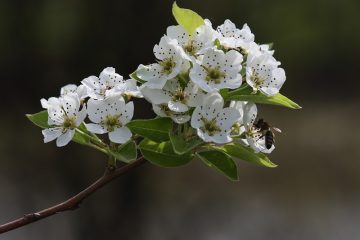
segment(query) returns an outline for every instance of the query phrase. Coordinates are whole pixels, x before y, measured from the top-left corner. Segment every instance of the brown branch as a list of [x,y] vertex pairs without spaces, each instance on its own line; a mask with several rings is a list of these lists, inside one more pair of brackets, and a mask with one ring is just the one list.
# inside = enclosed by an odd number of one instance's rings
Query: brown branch
[[103,176],[101,177],[88,187],[76,195],[63,202],[51,207],[34,213],[26,214],[22,217],[7,223],[0,225],[0,234],[13,230],[37,221],[48,217],[61,212],[77,209],[82,201],[114,179],[130,171],[130,170],[139,166],[147,161],[141,156],[139,159],[132,163],[119,168],[114,169],[108,168],[105,172]]

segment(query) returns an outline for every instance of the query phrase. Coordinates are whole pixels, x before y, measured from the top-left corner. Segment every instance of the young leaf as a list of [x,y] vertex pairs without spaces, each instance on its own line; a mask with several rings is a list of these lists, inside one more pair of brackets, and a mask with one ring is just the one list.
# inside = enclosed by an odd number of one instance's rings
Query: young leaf
[[174,17],[179,25],[180,25],[191,35],[193,34],[198,27],[205,24],[203,18],[192,10],[178,7],[178,6],[175,1],[173,4],[172,11]]
[[179,136],[172,133],[169,134],[172,145],[175,152],[175,153],[180,154],[184,154],[191,151],[192,150],[196,147],[203,143],[203,141],[198,138],[195,138],[190,140],[186,140],[180,136]]
[[237,168],[236,164],[232,158],[223,152],[222,151],[214,150],[208,150],[210,151],[206,151],[197,153],[197,156],[205,163],[210,167],[213,167],[222,173],[230,179],[230,180],[234,181],[238,180],[238,175]]
[[129,163],[137,159],[137,150],[136,145],[134,141],[131,140],[126,143],[119,146],[118,149],[109,151],[112,156],[116,158],[116,159],[126,163]]
[[226,100],[247,101],[255,102],[256,103],[269,104],[282,106],[294,109],[301,109],[301,106],[279,93],[274,96],[269,97],[265,95],[260,92],[258,92],[255,94],[252,93],[252,89],[249,87],[245,87],[228,93],[227,97],[226,95]]
[[26,114],[26,117],[33,123],[37,126],[43,128],[49,128],[48,121],[48,112],[46,110],[33,114]]
[[169,118],[155,118],[157,119],[143,120],[134,120],[128,123],[127,126],[132,132],[141,136],[145,138],[147,138],[156,142],[161,142],[169,140],[169,133],[172,128],[172,120]]
[[158,166],[165,167],[176,167],[184,165],[191,161],[193,158],[193,154],[187,154],[179,155],[174,152],[170,141],[158,143],[147,139],[144,139],[139,145],[141,152],[145,159],[146,159],[153,164]]
[[276,167],[278,166],[270,161],[270,160],[265,154],[261,153],[255,153],[251,148],[241,145],[243,144],[237,143],[230,143],[218,148],[220,149],[228,154],[232,156],[240,159],[246,161],[262,166],[272,168]]

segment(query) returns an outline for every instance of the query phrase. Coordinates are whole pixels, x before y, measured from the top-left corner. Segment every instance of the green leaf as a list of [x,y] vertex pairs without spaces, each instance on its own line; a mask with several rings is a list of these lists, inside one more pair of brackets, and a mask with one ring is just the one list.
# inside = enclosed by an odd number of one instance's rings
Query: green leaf
[[132,140],[129,141],[121,145],[116,149],[118,150],[110,150],[109,153],[118,160],[127,163],[129,163],[136,160],[137,158],[137,152],[136,143]]
[[49,128],[50,126],[48,124],[48,112],[45,110],[34,114],[26,114],[26,117],[33,123],[37,126],[43,128]]
[[193,154],[187,154],[179,155],[175,153],[170,142],[170,141],[158,143],[147,139],[144,139],[139,145],[141,152],[145,159],[146,159],[153,164],[158,166],[165,167],[176,167],[184,165],[191,161],[193,158]]
[[136,71],[129,75],[130,78],[135,80],[141,83],[141,84],[145,83],[145,81],[139,78],[137,75]]
[[265,154],[261,153],[255,153],[251,148],[241,145],[243,144],[237,143],[230,143],[218,148],[220,149],[228,154],[232,156],[240,159],[246,161],[262,166],[272,168],[274,168],[278,166],[270,161],[270,160]]
[[247,86],[248,87],[241,88],[237,90],[228,93],[227,97],[226,95],[226,100],[247,101],[255,102],[256,103],[269,104],[282,106],[294,109],[301,109],[301,106],[279,93],[274,96],[270,97],[265,95],[258,91],[256,94],[252,94],[252,90],[253,91],[251,87]]
[[172,145],[175,152],[175,153],[180,154],[184,154],[189,152],[195,148],[203,143],[203,141],[198,138],[194,138],[189,140],[186,140],[181,136],[176,135],[172,133],[169,134]]
[[147,138],[156,142],[161,142],[169,140],[169,133],[172,128],[172,120],[169,118],[163,117],[165,118],[158,118],[147,120],[134,120],[128,123],[127,126],[131,131],[145,138]]
[[231,180],[234,181],[238,180],[238,175],[237,168],[236,164],[232,158],[223,152],[222,151],[214,150],[209,150],[211,151],[206,151],[197,153],[197,156],[205,163],[210,167],[213,167],[222,173],[226,176]]
[[205,24],[203,18],[192,10],[178,7],[178,6],[175,1],[173,4],[172,11],[174,17],[179,25],[180,25],[190,34],[188,35],[192,35],[198,27]]

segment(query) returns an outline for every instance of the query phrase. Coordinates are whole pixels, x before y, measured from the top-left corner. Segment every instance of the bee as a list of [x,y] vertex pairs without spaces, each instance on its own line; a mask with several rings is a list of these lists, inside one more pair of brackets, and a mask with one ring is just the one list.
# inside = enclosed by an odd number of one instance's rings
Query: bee
[[273,131],[273,130],[277,132],[281,133],[281,130],[278,128],[270,126],[269,124],[262,119],[258,119],[258,120],[254,125],[259,131],[262,134],[260,138],[264,137],[265,139],[265,145],[267,149],[270,149],[275,142],[275,135]]

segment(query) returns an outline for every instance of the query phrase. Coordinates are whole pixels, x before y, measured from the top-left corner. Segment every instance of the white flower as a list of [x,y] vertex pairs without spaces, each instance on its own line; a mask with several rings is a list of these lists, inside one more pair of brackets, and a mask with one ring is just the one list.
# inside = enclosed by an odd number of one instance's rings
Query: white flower
[[[88,96],[86,87],[82,85],[78,86],[74,84],[69,84],[61,88],[60,95],[61,97],[66,95],[69,93],[73,93],[77,94],[80,100],[81,101],[87,97]],[[57,98],[52,97],[47,100],[43,98],[40,100],[41,102],[42,107],[45,109],[49,108],[52,104],[51,102],[54,101],[56,101]]]
[[128,79],[122,84],[117,85],[116,87],[116,91],[120,93],[121,93],[122,96],[126,96],[129,98],[134,97],[138,98],[142,98],[143,96],[138,86],[137,85],[137,81],[133,79]]
[[126,104],[123,98],[119,96],[113,96],[103,100],[99,100],[89,99],[88,104],[88,114],[89,118],[93,123],[86,124],[87,129],[91,132],[98,134],[102,134],[109,133],[109,137],[110,141],[117,143],[125,143],[131,138],[132,134],[130,130],[125,126],[133,117],[134,108],[133,101]]
[[182,124],[187,122],[190,120],[190,116],[189,113],[185,112],[185,113],[171,111],[168,106],[168,104],[152,104],[153,109],[156,114],[161,117],[170,117],[174,122],[178,124]]
[[136,71],[136,75],[142,80],[146,81],[145,86],[152,88],[161,89],[165,85],[166,81],[175,77],[180,73],[189,59],[188,58],[181,47],[179,45],[176,39],[172,39],[166,36],[161,38],[159,45],[155,45],[153,50],[156,58],[158,59],[158,63],[156,63],[145,66],[141,64]]
[[115,94],[121,94],[117,88],[117,86],[125,83],[122,76],[118,74],[115,72],[115,68],[111,67],[106,67],[100,74],[99,78],[95,76],[91,76],[82,80],[82,84],[86,86],[88,89],[89,96],[94,99],[96,99],[101,100],[106,98]]
[[255,94],[259,90],[264,94],[268,96],[273,96],[278,93],[280,89],[284,83],[286,79],[285,72],[282,68],[278,68],[279,62],[276,61],[271,55],[267,54],[263,54],[258,56],[249,56],[247,60],[246,75],[246,81],[253,89]]
[[259,128],[255,125],[255,121],[257,116],[257,108],[255,104],[251,102],[242,102],[231,102],[230,106],[231,106],[238,110],[240,114],[243,114],[243,116],[235,126],[240,127],[237,133],[238,135],[245,134],[246,139],[243,139],[242,142],[251,147],[256,153],[261,152],[266,153],[270,153],[276,148],[273,144],[270,149],[267,149],[265,139],[265,133]]
[[242,83],[242,78],[239,72],[242,68],[241,64],[243,59],[242,55],[235,50],[231,50],[225,53],[223,51],[215,49],[210,49],[206,51],[206,52],[202,60],[199,64],[195,63],[189,74],[191,80],[195,83],[206,92],[210,92],[219,91],[220,89],[227,88],[234,89],[239,87]]
[[250,43],[254,42],[254,35],[251,31],[247,24],[244,24],[242,29],[240,29],[236,28],[235,24],[229,20],[227,18],[223,24],[217,27],[217,31],[221,34],[220,41],[223,46],[230,48],[236,48],[240,47],[244,49],[248,49]]
[[150,102],[154,104],[167,104],[168,108],[172,111],[177,112],[185,112],[189,110],[189,107],[195,107],[202,103],[203,97],[204,95],[201,89],[199,89],[197,85],[190,81],[186,85],[184,88],[177,79],[170,79],[165,85],[163,89],[153,89],[145,87],[142,88],[141,91],[146,99]]
[[206,98],[203,105],[196,107],[192,115],[191,122],[191,126],[197,130],[197,135],[201,138],[206,142],[214,142],[220,144],[226,143],[232,141],[232,138],[230,137],[231,129],[234,123],[240,119],[240,113],[233,108],[229,107],[223,109],[224,101],[219,93],[210,93]]
[[77,94],[73,93],[69,93],[59,98],[49,98],[47,109],[48,113],[48,123],[51,127],[42,131],[44,138],[45,143],[52,141],[56,139],[56,146],[61,147],[67,145],[71,140],[74,136],[75,130],[84,120],[86,116],[86,109],[84,105],[80,111],[80,100]]
[[213,47],[216,36],[216,31],[211,27],[211,23],[207,23],[198,27],[191,37],[188,32],[180,25],[175,26],[171,26],[167,28],[167,36],[173,39],[176,39],[185,52],[192,61],[195,62],[198,56],[204,53],[206,49]]

